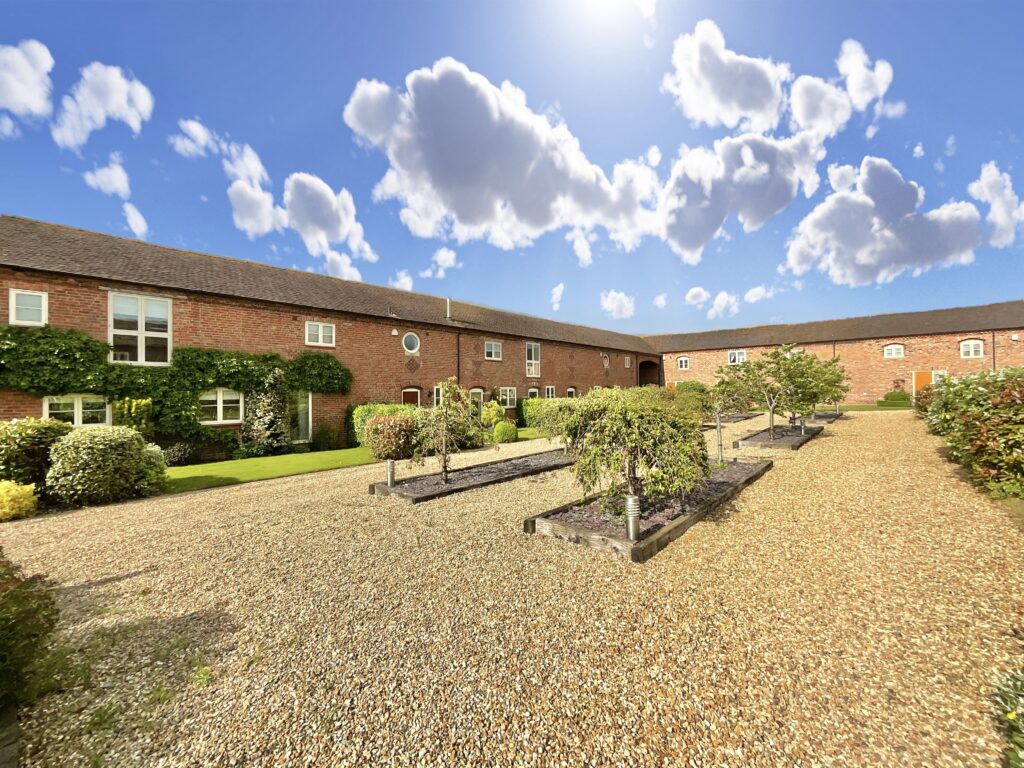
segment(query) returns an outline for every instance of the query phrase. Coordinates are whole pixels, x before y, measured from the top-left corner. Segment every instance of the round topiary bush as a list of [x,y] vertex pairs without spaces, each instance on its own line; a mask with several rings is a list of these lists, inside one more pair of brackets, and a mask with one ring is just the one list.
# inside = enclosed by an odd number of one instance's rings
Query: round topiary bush
[[375,416],[366,422],[363,431],[363,442],[369,447],[375,458],[383,460],[409,458],[413,455],[417,430],[417,422],[411,413]]
[[126,427],[95,427],[74,431],[59,440],[51,450],[52,465],[47,475],[47,486],[51,495],[60,502],[72,505],[99,504],[153,495],[162,491],[166,478],[166,465],[160,448],[147,442],[138,432]]
[[493,438],[496,443],[515,443],[518,439],[518,429],[512,420],[507,420],[497,423],[494,427],[493,434]]
[[37,499],[33,485],[24,485],[6,480],[0,480],[0,522],[33,516],[37,509]]
[[25,418],[6,422],[0,422],[0,480],[6,480],[23,485],[34,485],[41,495],[45,494],[44,484],[50,465],[50,452],[52,445],[72,431],[72,427],[67,423],[54,419]]

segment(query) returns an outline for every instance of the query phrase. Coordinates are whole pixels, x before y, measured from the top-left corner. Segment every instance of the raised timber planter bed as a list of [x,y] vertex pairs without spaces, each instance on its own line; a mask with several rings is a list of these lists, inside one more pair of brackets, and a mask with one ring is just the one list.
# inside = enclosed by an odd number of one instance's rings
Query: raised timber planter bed
[[774,439],[769,439],[769,433],[767,429],[754,433],[733,443],[733,449],[746,448],[752,448],[788,450],[797,450],[824,430],[823,426],[806,426],[802,433],[800,426],[776,426],[774,432]]
[[681,500],[674,498],[659,502],[645,501],[641,519],[641,538],[634,542],[625,537],[625,519],[602,512],[599,502],[600,497],[595,496],[542,513],[524,520],[524,533],[544,535],[616,554],[638,563],[647,561],[683,534],[694,524],[738,494],[741,490],[761,476],[773,466],[770,460],[755,462],[732,461],[714,472],[699,486]]
[[568,467],[574,462],[559,449],[545,452],[479,464],[462,469],[452,470],[449,474],[449,483],[444,484],[439,473],[399,480],[390,489],[384,481],[370,485],[370,493],[382,496],[392,495],[415,504],[461,492]]
[[842,418],[842,413],[837,413],[834,411],[817,411],[812,416],[813,421],[819,423],[832,423],[841,418]]

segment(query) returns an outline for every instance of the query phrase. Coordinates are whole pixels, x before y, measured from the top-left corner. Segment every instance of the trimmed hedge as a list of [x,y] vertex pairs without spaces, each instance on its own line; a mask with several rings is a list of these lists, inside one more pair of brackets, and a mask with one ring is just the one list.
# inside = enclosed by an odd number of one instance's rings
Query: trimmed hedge
[[883,398],[876,401],[876,406],[884,408],[908,408],[912,405],[910,394],[902,390],[895,390],[886,393]]
[[675,391],[706,393],[709,391],[709,387],[702,382],[691,380],[686,381],[676,382],[675,387]]
[[147,443],[139,433],[127,427],[93,427],[72,432],[59,440],[51,450],[52,465],[47,475],[47,486],[51,495],[59,501],[71,505],[100,504],[153,495],[162,491],[166,481],[166,467],[162,452],[157,446]]
[[413,414],[399,413],[400,414],[375,416],[366,422],[363,433],[366,444],[376,458],[382,460],[411,458],[414,453],[418,427],[417,421]]
[[54,419],[26,418],[0,423],[0,480],[6,480],[23,485],[34,485],[41,498],[46,498],[46,477],[51,464],[50,451],[54,444],[73,430],[67,423]]
[[25,691],[33,666],[43,658],[47,651],[48,639],[55,629],[59,615],[56,602],[50,590],[50,583],[40,576],[24,577],[20,569],[8,560],[0,549],[0,707],[25,698]]
[[378,403],[369,403],[349,407],[346,421],[347,430],[348,446],[364,445],[364,438],[363,433],[366,423],[372,418],[379,416],[386,416],[410,413],[416,410],[416,406],[408,404]]
[[493,440],[497,443],[515,443],[518,439],[518,429],[512,420],[506,420],[495,425],[493,432]]
[[572,398],[531,398],[519,401],[520,406],[522,426],[533,428],[541,426],[545,418],[545,410],[553,407],[557,407],[562,403]]

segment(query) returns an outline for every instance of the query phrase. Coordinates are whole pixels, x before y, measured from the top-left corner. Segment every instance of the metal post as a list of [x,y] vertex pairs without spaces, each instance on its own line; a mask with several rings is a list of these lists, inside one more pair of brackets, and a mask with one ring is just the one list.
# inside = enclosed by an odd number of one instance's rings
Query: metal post
[[388,459],[386,462],[386,476],[387,486],[390,488],[394,486],[395,482],[395,459]]
[[640,537],[640,501],[638,496],[634,495],[625,495],[625,502],[627,537],[630,541],[637,541]]
[[802,416],[801,417],[800,419],[801,435],[805,435],[806,417]]

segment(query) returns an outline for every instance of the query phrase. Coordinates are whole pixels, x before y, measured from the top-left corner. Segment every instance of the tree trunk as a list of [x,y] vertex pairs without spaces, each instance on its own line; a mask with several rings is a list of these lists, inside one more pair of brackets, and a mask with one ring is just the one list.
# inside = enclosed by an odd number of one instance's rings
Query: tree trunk
[[769,437],[770,441],[774,441],[774,408],[769,408]]
[[716,413],[716,427],[718,446],[718,459],[719,463],[724,463],[723,439],[721,417],[721,413]]

